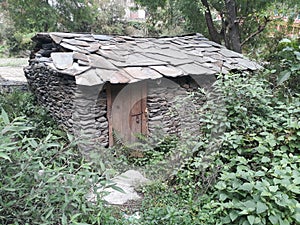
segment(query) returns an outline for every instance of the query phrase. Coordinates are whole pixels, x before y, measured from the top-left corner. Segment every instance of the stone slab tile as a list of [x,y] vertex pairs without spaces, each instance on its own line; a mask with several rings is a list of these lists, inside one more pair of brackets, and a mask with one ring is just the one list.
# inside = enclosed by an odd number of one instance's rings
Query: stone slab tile
[[52,54],[51,52],[51,57],[54,64],[57,69],[62,70],[66,69],[72,66],[73,62],[73,57],[74,53],[72,51],[71,53],[67,52],[66,53],[60,52],[53,52]]

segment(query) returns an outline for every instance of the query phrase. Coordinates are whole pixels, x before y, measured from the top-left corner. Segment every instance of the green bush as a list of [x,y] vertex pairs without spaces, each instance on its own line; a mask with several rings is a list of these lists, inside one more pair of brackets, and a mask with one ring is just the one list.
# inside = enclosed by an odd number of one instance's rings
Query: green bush
[[145,191],[146,201],[143,210],[142,220],[147,224],[148,218],[155,219],[163,224],[168,217],[173,220],[172,224],[185,224],[185,220],[190,224],[238,224],[245,225],[254,224],[291,225],[300,223],[300,182],[299,178],[300,168],[300,125],[299,121],[300,113],[300,100],[298,95],[286,99],[275,95],[279,93],[273,91],[269,82],[259,76],[231,75],[224,76],[217,81],[211,94],[207,94],[207,101],[204,107],[200,110],[202,123],[200,141],[191,149],[187,143],[178,143],[176,149],[182,152],[193,151],[193,157],[186,159],[181,168],[169,182],[169,186],[163,189],[149,189]]
[[271,63],[268,67],[270,76],[275,86],[279,87],[283,92],[293,95],[294,93],[298,93],[300,89],[298,84],[300,80],[300,39],[291,39],[283,38],[276,46],[275,51],[270,52],[266,57],[266,60]]
[[[23,133],[34,128],[28,126],[28,121],[20,116],[11,121],[6,113],[3,109],[0,118],[0,179],[1,183],[0,188],[0,223],[4,225],[7,224],[119,224],[113,216],[114,215],[110,209],[104,207],[103,203],[100,199],[104,193],[98,192],[99,186],[96,185],[107,186],[112,185],[106,179],[102,170],[94,166],[92,162],[85,161],[80,154],[74,147],[76,142],[71,135],[67,135],[71,143],[67,144],[63,138],[50,133],[47,137],[40,139],[24,136]],[[89,199],[93,194],[97,201]]]
[[38,105],[34,96],[30,92],[26,92],[17,90],[12,91],[14,92],[8,93],[4,93],[0,94],[0,108],[3,108],[7,113],[10,119],[18,117],[24,117],[28,119],[27,124],[33,128],[27,131],[27,136],[41,138],[47,136],[50,132],[54,132],[61,133],[58,129],[57,125],[51,117],[46,109]]
[[30,54],[28,53],[32,48],[33,50],[33,43],[31,39],[31,38],[36,34],[32,32],[30,33],[23,33],[12,30],[11,35],[7,37],[7,43],[10,55],[17,56],[27,57]]

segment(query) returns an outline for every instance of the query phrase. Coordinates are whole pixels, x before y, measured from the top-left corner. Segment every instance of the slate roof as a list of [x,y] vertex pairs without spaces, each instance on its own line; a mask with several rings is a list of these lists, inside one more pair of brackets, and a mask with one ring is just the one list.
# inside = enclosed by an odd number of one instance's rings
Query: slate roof
[[262,68],[256,63],[249,60],[240,54],[229,50],[222,46],[207,39],[200,34],[196,34],[177,37],[149,38],[136,38],[125,36],[115,36],[84,34],[66,33],[59,33],[39,33],[32,39],[37,43],[35,52],[31,57],[31,62],[37,62],[44,63],[61,73],[70,75],[75,77],[77,84],[90,86],[108,82],[115,84],[118,83],[130,83],[148,79],[155,79],[163,77],[174,77],[190,75],[213,75],[221,72],[226,73],[231,70],[256,70]]

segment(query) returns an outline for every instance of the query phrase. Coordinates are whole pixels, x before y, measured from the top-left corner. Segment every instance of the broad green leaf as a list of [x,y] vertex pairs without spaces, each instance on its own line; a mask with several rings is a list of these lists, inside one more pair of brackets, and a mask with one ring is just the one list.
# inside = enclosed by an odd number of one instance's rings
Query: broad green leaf
[[296,213],[294,216],[295,220],[299,223],[300,223],[300,213]]
[[4,109],[2,108],[1,116],[5,125],[8,125],[10,122],[8,115]]
[[271,193],[267,191],[263,191],[261,194],[261,196],[265,196],[269,197],[273,195]]
[[296,177],[293,181],[293,183],[297,185],[298,184],[300,184],[300,177]]
[[282,71],[279,75],[279,76],[277,80],[277,84],[280,85],[284,82],[288,80],[290,78],[291,72],[287,70]]
[[268,208],[268,207],[265,203],[258,201],[260,202],[257,202],[256,210],[257,214],[259,214],[265,212]]
[[277,215],[270,215],[268,218],[270,222],[274,225],[278,224],[279,218],[281,218]]
[[249,211],[245,209],[243,210],[240,212],[239,211],[239,215],[248,215],[249,213]]
[[289,187],[290,189],[289,190],[294,193],[299,194],[300,194],[300,188],[299,187],[294,185],[290,185]]
[[2,158],[10,161],[11,163],[11,161],[10,157],[6,154],[5,154],[2,152],[0,152],[0,158]]
[[270,158],[264,156],[264,158],[263,156],[261,161],[264,162],[262,163],[270,162]]
[[257,171],[255,174],[255,176],[260,177],[265,176],[265,172],[261,171]]
[[283,219],[279,218],[279,224],[282,225],[290,225],[290,223],[287,219],[281,220]]
[[239,187],[239,190],[243,190],[248,192],[252,191],[252,190],[254,186],[254,184],[250,183],[245,183]]
[[215,186],[215,188],[219,190],[223,190],[226,189],[226,183],[223,181],[219,181]]
[[227,199],[228,197],[226,194],[222,193],[220,193],[219,197],[220,201],[223,201]]
[[259,153],[263,154],[270,151],[269,148],[266,147],[262,145],[258,145],[260,146],[256,147],[256,149],[258,152]]
[[300,60],[300,52],[296,51],[294,51],[294,55],[296,56],[297,60]]
[[249,222],[247,220],[243,220],[245,221],[241,224],[244,225],[249,225]]
[[235,211],[231,211],[229,214],[229,216],[232,222],[236,220],[236,219],[239,215],[237,211],[233,210]]
[[253,225],[255,220],[255,216],[251,215],[249,215],[248,214],[247,219],[250,224],[251,225]]
[[270,192],[276,192],[279,188],[277,185],[275,186],[270,186],[269,188]]

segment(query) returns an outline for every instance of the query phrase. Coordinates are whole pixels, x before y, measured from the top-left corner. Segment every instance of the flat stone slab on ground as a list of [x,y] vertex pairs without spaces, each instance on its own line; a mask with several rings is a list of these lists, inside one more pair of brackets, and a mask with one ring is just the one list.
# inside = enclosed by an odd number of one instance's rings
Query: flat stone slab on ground
[[103,201],[104,200],[109,204],[118,205],[122,205],[129,201],[142,199],[141,198],[135,190],[135,188],[139,186],[148,182],[150,181],[142,175],[139,171],[133,170],[129,170],[124,173],[119,175],[112,179],[113,182],[115,182],[116,186],[122,189],[125,193],[116,190],[112,188],[108,188],[103,190],[110,192],[107,196],[103,197]]
[[11,83],[18,82],[22,82],[26,83],[27,81],[23,71],[23,68],[21,67],[0,67],[0,79],[3,80],[13,82]]
[[16,84],[25,83],[27,82],[23,69],[24,66],[28,65],[28,59],[24,58],[0,58],[0,84],[12,84],[12,85]]

